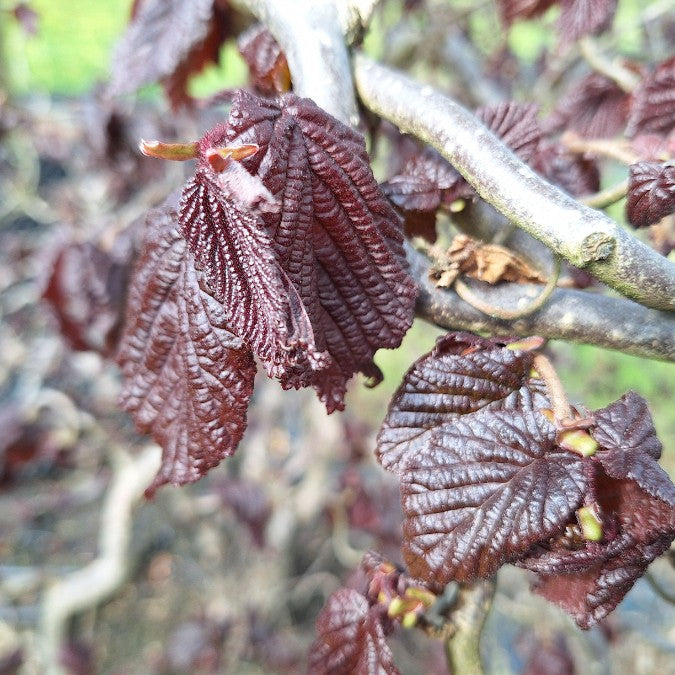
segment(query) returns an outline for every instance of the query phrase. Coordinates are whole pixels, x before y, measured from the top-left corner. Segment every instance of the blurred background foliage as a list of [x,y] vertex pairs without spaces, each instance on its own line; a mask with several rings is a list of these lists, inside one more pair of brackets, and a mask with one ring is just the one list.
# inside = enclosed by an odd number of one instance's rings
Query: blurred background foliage
[[[11,96],[75,97],[85,95],[107,78],[112,50],[128,19],[131,0],[33,0],[30,5],[37,15],[36,33],[28,34],[23,25],[6,15],[0,25],[1,71]],[[675,473],[675,417],[672,400],[675,378],[675,364],[650,361],[594,347],[554,343],[553,347],[563,380],[569,389],[571,398],[593,408],[605,406],[630,388],[648,399],[665,450],[664,463],[671,475]],[[354,409],[370,419],[383,417],[389,398],[412,361],[430,349],[440,331],[418,321],[399,350],[379,353],[377,360],[385,375],[384,383],[372,391],[353,386],[350,398]],[[245,85],[248,71],[233,39],[222,47],[220,65],[208,67],[190,82],[191,95],[207,96],[221,89]],[[509,46],[522,61],[534,63],[555,38],[552,28],[559,11],[555,6],[538,20],[516,23],[509,35]],[[637,17],[646,8],[643,0],[622,0],[619,4],[613,35],[621,37],[621,54],[642,59],[649,56]],[[377,13],[363,47],[376,57],[385,51],[384,36],[402,17],[403,1],[385,3],[384,11]],[[471,28],[475,44],[487,53],[496,48],[495,38],[501,31],[491,3],[485,3],[487,12],[471,12]],[[162,105],[159,86],[154,85],[141,92],[144,96],[156,99]],[[475,8],[475,0],[454,0],[457,7]],[[0,6],[6,13],[14,3],[5,0]],[[620,217],[624,209],[619,204],[611,215]],[[651,3],[655,12],[659,11],[662,0]]]

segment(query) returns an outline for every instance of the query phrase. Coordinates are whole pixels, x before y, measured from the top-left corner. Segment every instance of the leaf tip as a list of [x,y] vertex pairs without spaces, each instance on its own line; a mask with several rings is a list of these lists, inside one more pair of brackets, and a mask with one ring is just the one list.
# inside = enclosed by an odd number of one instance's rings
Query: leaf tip
[[197,142],[181,143],[166,143],[156,140],[149,140],[141,139],[138,146],[140,151],[143,155],[155,158],[174,161],[184,161],[197,158],[199,149]]

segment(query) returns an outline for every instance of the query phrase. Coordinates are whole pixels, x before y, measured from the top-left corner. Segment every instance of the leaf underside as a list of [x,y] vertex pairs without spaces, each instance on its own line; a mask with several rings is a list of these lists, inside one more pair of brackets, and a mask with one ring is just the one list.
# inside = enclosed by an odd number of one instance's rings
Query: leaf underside
[[393,662],[393,656],[385,638],[385,633],[379,617],[370,609],[368,601],[364,596],[352,589],[340,589],[331,595],[318,617],[316,623],[318,636],[310,651],[309,672],[316,674],[347,675],[353,673],[368,675],[395,675],[400,673]]
[[143,248],[129,294],[126,326],[118,357],[125,381],[120,400],[123,408],[131,413],[140,431],[150,433],[163,449],[162,466],[147,494],[166,483],[183,484],[197,480],[224,458],[233,453],[243,434],[246,424],[246,413],[256,369],[252,354],[227,328],[227,318],[222,306],[206,290],[185,243],[177,231],[176,198],[170,199],[161,207],[149,212]]

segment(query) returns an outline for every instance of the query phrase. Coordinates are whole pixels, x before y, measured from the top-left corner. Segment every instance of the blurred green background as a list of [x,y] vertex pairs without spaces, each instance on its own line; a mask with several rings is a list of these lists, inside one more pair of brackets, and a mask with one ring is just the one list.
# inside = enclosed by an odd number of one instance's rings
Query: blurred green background
[[[9,13],[16,3],[5,0],[0,3],[3,18],[0,24],[1,70],[11,94],[17,97],[36,95],[73,97],[86,94],[95,84],[106,80],[113,46],[123,29],[129,16],[130,0],[35,0],[29,4],[38,15],[37,35],[28,35]],[[654,416],[657,429],[666,449],[664,463],[671,474],[675,475],[675,416],[672,398],[675,380],[675,364],[650,361],[593,347],[552,343],[561,375],[573,400],[594,408],[605,406],[631,388],[647,399]],[[383,415],[390,395],[411,363],[431,347],[439,331],[418,321],[399,350],[379,353],[377,360],[385,375],[384,383],[371,391],[357,385],[351,392],[353,407],[372,419]],[[191,83],[192,94],[204,96],[223,88],[241,85],[246,79],[246,68],[237,51],[233,40],[223,48],[220,66],[209,68]],[[538,21],[517,24],[512,32],[511,46],[521,59],[534,60],[551,36]],[[622,49],[630,53],[639,48],[639,38],[635,33],[635,16],[645,5],[637,0],[622,0],[616,20],[622,40]],[[382,26],[396,22],[400,6],[393,2],[384,16],[378,18],[365,46],[376,54],[382,46]],[[476,38],[483,34],[489,43],[494,34],[494,14],[477,12]],[[471,0],[457,0],[457,4],[471,5]],[[542,20],[544,25],[553,18],[548,14]],[[154,95],[158,88],[149,88],[148,95]]]

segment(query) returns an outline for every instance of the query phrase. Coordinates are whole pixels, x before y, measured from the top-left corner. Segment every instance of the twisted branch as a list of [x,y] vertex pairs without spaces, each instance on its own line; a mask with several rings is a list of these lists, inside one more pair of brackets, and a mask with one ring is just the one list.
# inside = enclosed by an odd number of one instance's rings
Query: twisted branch
[[403,74],[376,63],[361,53],[354,56],[354,71],[357,88],[364,103],[369,109],[436,148],[476,190],[481,197],[494,206],[510,220],[576,266],[584,269],[622,294],[648,307],[671,311],[675,310],[675,265],[624,230],[604,214],[587,207],[544,180],[521,161],[474,116],[451,99]]

